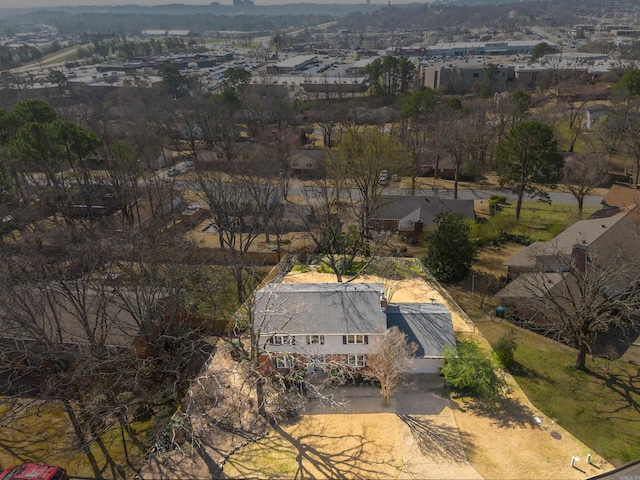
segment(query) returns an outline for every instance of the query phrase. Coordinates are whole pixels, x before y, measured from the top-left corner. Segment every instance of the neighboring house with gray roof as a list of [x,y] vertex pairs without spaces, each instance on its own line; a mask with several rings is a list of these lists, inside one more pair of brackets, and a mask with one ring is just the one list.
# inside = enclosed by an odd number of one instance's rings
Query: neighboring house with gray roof
[[299,149],[291,151],[289,158],[289,163],[292,174],[302,178],[309,178],[317,176],[322,170],[322,168],[326,159],[326,150],[309,150]]
[[[542,299],[556,298],[559,302],[577,287],[574,272],[580,272],[591,266],[601,266],[605,269],[612,265],[619,265],[629,272],[640,272],[640,225],[639,208],[634,206],[630,209],[618,209],[614,208],[597,211],[591,218],[575,223],[549,242],[535,242],[502,264],[507,266],[509,283],[495,295],[503,306],[510,307],[517,316],[538,323],[537,319],[552,318],[555,305]],[[614,291],[623,291],[627,284],[635,280],[633,275],[621,274],[610,287]]]
[[610,106],[602,104],[595,104],[587,107],[587,122],[586,124],[587,130],[591,130],[596,122],[600,119],[607,116],[615,113],[615,109]]
[[[372,228],[379,230],[398,232],[408,235],[415,233],[422,233],[421,228],[428,228],[432,226],[438,214],[447,212],[458,213],[462,218],[475,219],[474,200],[445,199],[435,196],[398,196],[382,195],[379,200],[379,205],[374,211],[371,221]],[[419,232],[415,229],[417,222],[422,224],[418,227]]]
[[502,264],[507,267],[507,277],[512,280],[524,273],[536,271],[555,271],[568,268],[576,244],[588,250],[590,256],[601,261],[611,261],[636,257],[640,247],[640,211],[634,204],[631,208],[620,209],[614,208],[598,211],[588,219],[576,222],[550,241],[546,242],[535,242]]
[[330,369],[332,364],[346,365],[354,369],[366,367],[366,359],[375,340],[389,327],[398,326],[418,348],[416,357],[412,363],[411,371],[438,373],[443,357],[444,344],[456,345],[450,313],[444,305],[435,303],[423,304],[387,304],[382,283],[318,283],[314,284],[269,284],[255,293],[254,323],[260,335],[261,363],[268,370],[277,369],[305,368],[309,371]]
[[[119,293],[115,293],[110,287],[85,289],[71,283],[63,289],[52,284],[20,290],[20,294],[15,296],[0,306],[0,339],[5,340],[10,339],[21,342],[37,342],[43,344],[89,345],[100,345],[119,348],[130,347],[138,335],[142,333],[140,315],[145,311],[149,317],[153,314],[144,310],[151,305],[137,305],[142,297],[151,302],[151,297],[160,304],[161,298],[135,290],[130,291],[120,286]],[[157,318],[162,318],[163,314],[159,313]],[[134,309],[134,302],[137,307],[137,313]],[[157,312],[163,312],[161,306]],[[132,298],[126,298],[130,293]]]

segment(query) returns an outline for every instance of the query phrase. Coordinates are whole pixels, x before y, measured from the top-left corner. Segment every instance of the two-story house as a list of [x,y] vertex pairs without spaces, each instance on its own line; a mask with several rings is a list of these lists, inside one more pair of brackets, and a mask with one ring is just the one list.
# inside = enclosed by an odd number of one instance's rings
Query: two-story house
[[368,357],[377,337],[390,327],[397,326],[418,349],[411,365],[411,372],[437,373],[442,363],[444,344],[455,345],[451,314],[445,305],[438,303],[411,303],[391,304],[386,301],[383,283],[314,283],[310,284],[270,284],[257,291],[255,297],[255,327],[260,336],[261,362],[267,370],[276,370],[297,368],[309,371],[321,371],[344,367],[356,369],[366,368]]

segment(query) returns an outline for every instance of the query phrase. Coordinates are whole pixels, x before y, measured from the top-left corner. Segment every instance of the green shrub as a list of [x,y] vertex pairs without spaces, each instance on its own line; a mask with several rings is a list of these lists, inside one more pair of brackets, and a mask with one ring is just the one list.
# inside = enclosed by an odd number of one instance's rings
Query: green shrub
[[505,368],[509,368],[513,365],[514,359],[514,354],[517,347],[516,335],[513,330],[504,333],[498,340],[494,347],[493,357],[496,362]]
[[501,211],[500,205],[506,204],[508,199],[504,196],[496,195],[491,195],[489,201],[489,211],[492,216],[496,214]]
[[444,349],[445,360],[441,371],[447,384],[452,388],[462,394],[466,394],[489,402],[496,401],[506,390],[506,383],[494,371],[492,362],[475,342],[468,341],[458,343],[457,349],[448,345]]
[[248,355],[244,349],[244,345],[239,339],[235,339],[226,344],[226,348],[234,360],[239,361],[245,358]]
[[434,221],[435,228],[428,233],[428,249],[424,262],[430,272],[438,281],[451,282],[462,279],[469,273],[475,254],[475,248],[469,237],[470,228],[469,223],[456,213],[449,212],[439,214]]
[[296,264],[291,268],[291,272],[298,273],[305,273],[310,271],[308,270],[310,270],[308,266],[303,264]]

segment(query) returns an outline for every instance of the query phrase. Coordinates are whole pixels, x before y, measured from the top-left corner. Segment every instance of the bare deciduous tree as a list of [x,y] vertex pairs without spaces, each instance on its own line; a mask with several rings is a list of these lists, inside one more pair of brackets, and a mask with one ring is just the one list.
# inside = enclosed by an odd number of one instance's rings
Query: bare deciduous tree
[[395,139],[377,129],[371,128],[360,129],[350,128],[342,135],[336,150],[330,152],[327,162],[327,168],[332,178],[339,181],[347,187],[347,191],[351,199],[350,204],[358,221],[360,234],[365,237],[369,234],[370,227],[370,221],[377,208],[381,205],[380,198],[386,185],[380,185],[380,173],[386,169],[402,169],[404,165],[400,147]]
[[608,156],[608,160],[611,161],[613,154],[617,152],[625,130],[624,121],[624,115],[617,113],[613,115],[609,115],[604,118],[599,119],[592,131],[595,137],[605,150]]
[[[548,334],[576,348],[577,352],[575,367],[584,371],[587,354],[592,353],[599,334],[611,334],[613,329],[628,330],[637,326],[640,312],[640,281],[633,263],[621,257],[611,258],[598,258],[577,244],[569,268],[554,268],[555,272],[538,272],[522,276],[518,279],[529,292],[531,296],[525,300],[525,308],[534,317],[536,325],[546,330]],[[551,261],[559,266],[568,264],[566,258],[557,253]]]
[[365,371],[365,375],[370,378],[374,378],[379,381],[384,405],[388,404],[391,395],[401,386],[403,373],[407,371],[411,363],[411,361],[418,347],[415,343],[408,343],[406,335],[395,326],[386,330],[382,335],[374,337],[373,344],[371,348],[370,353],[367,357],[367,368]]
[[577,199],[579,215],[582,215],[584,199],[594,188],[601,184],[607,175],[609,163],[603,155],[595,154],[574,154],[566,159],[563,169],[563,180],[564,184],[571,194]]
[[338,282],[342,282],[344,275],[351,270],[358,257],[367,257],[371,259],[370,242],[362,236],[354,224],[355,220],[350,214],[350,208],[347,201],[340,198],[340,190],[335,184],[330,184],[327,179],[319,179],[312,188],[313,198],[309,200],[309,205],[301,208],[299,212],[300,221],[304,229],[304,235],[311,240],[317,251],[322,254],[320,261],[330,269],[336,276]]

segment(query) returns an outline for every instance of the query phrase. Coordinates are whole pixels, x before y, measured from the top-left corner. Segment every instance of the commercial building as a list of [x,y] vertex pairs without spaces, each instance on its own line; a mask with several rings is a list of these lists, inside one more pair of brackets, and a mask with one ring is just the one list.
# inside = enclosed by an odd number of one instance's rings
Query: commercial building
[[[415,45],[407,47],[397,47],[388,49],[386,54],[395,55],[439,56],[459,56],[482,55],[524,55],[531,54],[534,47],[541,42],[537,40],[535,41],[512,41],[490,42],[467,42],[445,43],[437,44],[428,46],[424,45]],[[557,50],[557,46],[554,42],[546,42],[553,50]]]
[[268,73],[279,74],[295,72],[302,70],[306,67],[317,62],[319,58],[315,55],[301,55],[299,56],[291,57],[268,67],[267,68]]

